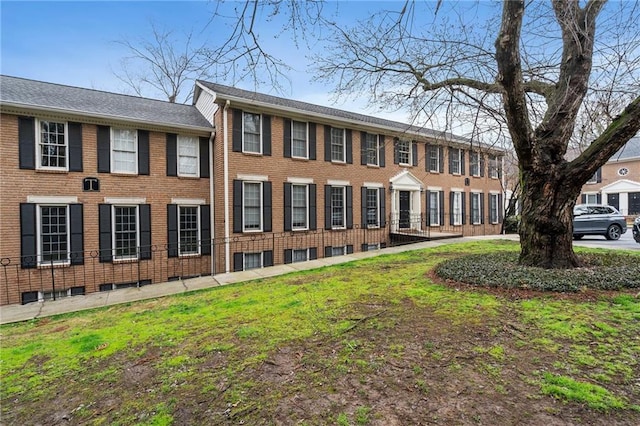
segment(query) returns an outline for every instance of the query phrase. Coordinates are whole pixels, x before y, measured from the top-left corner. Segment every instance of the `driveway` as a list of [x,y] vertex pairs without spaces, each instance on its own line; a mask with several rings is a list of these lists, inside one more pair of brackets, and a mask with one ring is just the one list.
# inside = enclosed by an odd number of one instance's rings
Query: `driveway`
[[620,239],[616,241],[611,241],[607,240],[602,236],[585,236],[580,240],[574,240],[574,246],[582,246],[596,248],[623,249],[640,250],[640,244],[636,243],[632,234],[631,227],[628,227],[626,233],[622,235]]

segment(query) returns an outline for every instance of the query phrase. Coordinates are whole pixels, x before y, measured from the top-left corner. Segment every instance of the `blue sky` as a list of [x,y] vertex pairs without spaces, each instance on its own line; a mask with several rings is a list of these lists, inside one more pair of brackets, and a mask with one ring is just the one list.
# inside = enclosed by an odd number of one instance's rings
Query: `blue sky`
[[[6,75],[108,91],[132,93],[125,85],[114,76],[114,71],[121,71],[120,60],[128,54],[127,48],[115,42],[126,38],[134,39],[148,37],[151,23],[185,34],[192,30],[203,40],[217,35],[215,29],[210,26],[201,33],[217,4],[205,1],[187,2],[116,1],[112,2],[7,1],[1,0],[0,4],[1,26],[1,51],[0,72]],[[305,56],[309,53],[304,46],[298,52],[285,37],[274,37],[270,35],[268,39],[269,47],[286,54],[285,58],[295,69],[289,73],[291,92],[284,95],[300,100],[356,111],[364,107],[364,100],[348,100],[337,104],[332,102],[326,87],[312,84],[307,68]],[[353,19],[355,14],[373,7],[380,8],[381,2],[352,2],[330,3],[330,7],[338,9],[337,19]],[[382,114],[388,118],[406,121],[405,113],[395,113],[396,115]],[[262,26],[261,33],[266,34],[276,27],[272,24]],[[244,88],[253,89],[253,85],[246,81]],[[272,93],[271,88],[265,87],[261,92]],[[159,94],[144,93],[150,97],[159,97]],[[217,81],[226,84],[230,82]]]

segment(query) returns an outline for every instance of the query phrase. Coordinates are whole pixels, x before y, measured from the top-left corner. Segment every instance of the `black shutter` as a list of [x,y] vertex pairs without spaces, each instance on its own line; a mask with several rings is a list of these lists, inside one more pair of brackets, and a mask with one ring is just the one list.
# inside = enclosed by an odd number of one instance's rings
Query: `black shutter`
[[315,260],[318,258],[317,251],[317,247],[311,247],[313,248],[309,248],[309,260]]
[[450,225],[454,225],[454,201],[455,193],[453,192],[449,192],[449,209]]
[[353,155],[352,132],[349,128],[345,130],[346,136],[346,148],[345,146],[346,154],[346,163],[351,164],[353,164]]
[[263,182],[263,232],[272,232],[272,182]]
[[236,272],[242,271],[244,266],[243,263],[244,257],[242,252],[237,252],[233,254],[234,263],[233,267],[233,271]]
[[385,167],[385,139],[384,135],[379,135],[379,145],[380,143],[379,150],[379,166],[381,167]]
[[367,133],[365,132],[360,132],[360,137],[361,147],[360,151],[361,155],[361,165],[366,165],[367,163],[367,158],[366,151],[367,153],[366,146],[366,137]]
[[112,262],[112,234],[111,230],[112,222],[111,218],[112,214],[112,209],[110,204],[99,204],[99,246],[100,254],[99,258],[100,262]]
[[347,245],[347,254],[353,254],[353,245]]
[[498,208],[497,206],[498,212],[498,218],[499,222],[502,222],[503,220],[504,211],[503,202],[503,196],[502,194],[498,194]]
[[461,194],[461,202],[462,224],[463,226],[466,222],[466,201],[465,196],[463,191]]
[[429,172],[430,170],[430,162],[432,145],[428,144],[426,144],[425,147],[425,171]]
[[309,122],[308,124],[309,140],[309,159],[312,160],[316,160],[316,149],[317,151],[316,145],[317,147],[316,140],[316,124],[314,123]]
[[84,249],[83,226],[83,204],[69,204],[70,226],[70,246],[71,258],[70,260],[72,265],[80,265],[84,264]]
[[380,226],[382,227],[386,227],[386,209],[385,192],[385,188],[380,188],[379,191],[380,214]]
[[484,218],[485,207],[484,204],[484,193],[480,193],[479,211],[480,213],[480,223],[483,224],[485,223]]
[[449,174],[453,174],[453,153],[454,149],[452,148],[448,148],[448,158],[449,170]]
[[430,227],[431,221],[430,208],[430,204],[431,200],[430,199],[430,195],[432,191],[427,191],[426,194],[426,212],[425,210],[426,216],[426,225]]
[[268,156],[272,156],[271,143],[271,116],[264,114],[262,116],[262,141],[263,145],[262,150],[262,154]]
[[139,204],[140,228],[140,260],[151,259],[152,256],[151,251],[151,219],[150,204]]
[[461,175],[465,175],[466,174],[465,169],[465,159],[466,153],[464,150],[460,149],[460,161]]
[[399,140],[398,138],[394,138],[393,147],[394,145],[394,164],[399,164]]
[[[35,156],[36,150],[35,119],[32,117],[18,117],[18,132],[19,154],[19,169],[35,169],[35,165],[36,161]],[[28,267],[35,267],[35,263],[34,265]]]
[[325,161],[330,162],[331,160],[331,127],[325,124],[324,129],[324,157]]
[[284,118],[283,141],[283,145],[284,157],[291,158],[292,154],[292,120]]
[[239,233],[243,232],[243,225],[242,220],[243,214],[242,210],[243,204],[243,182],[240,180],[234,180],[233,183],[233,233]]
[[69,171],[76,172],[83,172],[83,151],[82,128],[82,124],[75,122],[69,122],[68,125],[69,159]]
[[110,141],[111,137],[110,132],[110,127],[106,126],[97,126],[97,167],[99,173],[110,173]]
[[138,130],[138,175],[149,175],[150,171],[149,160],[150,162],[149,153],[149,132],[145,130]]
[[166,133],[166,172],[167,176],[177,176],[177,134]]
[[267,250],[263,252],[263,267],[269,267],[274,265],[273,258],[273,251],[271,250]]
[[586,194],[582,194],[581,197],[581,203],[584,204],[586,203]]
[[292,231],[292,184],[285,181],[284,186],[284,231]]
[[232,151],[237,152],[242,152],[242,146],[243,114],[242,110],[234,109],[232,119]]
[[325,246],[324,251],[324,256],[325,258],[332,257],[332,246]]
[[200,205],[200,214],[201,236],[201,255],[210,255],[212,243],[211,238],[211,229],[210,225],[211,219],[211,212],[210,205]]
[[602,202],[602,196],[599,192],[597,195],[596,193],[596,202],[597,204],[601,204]]
[[174,204],[167,204],[167,227],[168,233],[167,237],[168,247],[167,246],[168,253],[168,257],[171,258],[178,257],[178,231],[179,233],[178,224],[178,206]]
[[346,196],[346,225],[347,229],[353,229],[353,194],[351,186],[346,186],[346,192],[345,190]]
[[485,171],[485,161],[484,154],[480,153],[477,155],[479,156],[479,160],[480,176],[483,177],[484,177]]
[[317,204],[316,199],[317,195],[316,184],[309,184],[308,187],[309,195],[308,193],[309,199],[309,230],[317,230]]
[[200,172],[200,178],[210,178],[209,167],[209,137],[199,137],[199,150],[200,162],[199,166]]
[[332,229],[331,223],[332,225],[331,216],[331,185],[324,185],[325,204],[324,208],[325,224],[325,229],[328,230]]
[[418,164],[418,146],[416,142],[414,141],[411,142],[412,156],[412,164],[413,166],[417,166]]
[[28,203],[20,203],[20,223],[21,245],[21,267],[25,269],[30,268],[35,268],[37,264],[37,240],[36,236],[37,232],[36,227],[36,205]]
[[366,228],[367,226],[367,188],[365,187],[361,187],[361,228]]
[[444,221],[445,216],[444,211],[444,207],[445,203],[444,198],[444,191],[439,191],[439,223],[441,227],[445,224]]
[[292,249],[285,249],[284,252],[284,262],[285,264],[289,264],[293,262]]
[[367,243],[363,243],[362,245],[361,243],[361,251],[364,252],[368,251],[368,245]]
[[440,173],[444,173],[444,149],[441,145],[439,148],[438,146],[438,153],[439,167],[439,171]]

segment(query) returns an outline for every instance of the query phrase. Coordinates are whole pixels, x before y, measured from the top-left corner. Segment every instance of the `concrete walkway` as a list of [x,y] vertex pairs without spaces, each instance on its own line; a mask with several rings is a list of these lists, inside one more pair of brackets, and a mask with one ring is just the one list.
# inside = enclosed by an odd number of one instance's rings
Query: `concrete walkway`
[[423,242],[386,248],[379,250],[326,258],[305,262],[274,266],[246,271],[227,273],[210,276],[153,284],[137,288],[128,288],[104,292],[96,292],[85,295],[69,297],[53,301],[37,302],[21,305],[8,305],[0,308],[0,324],[12,323],[61,314],[137,301],[155,298],[252,280],[286,274],[291,272],[314,269],[330,265],[340,264],[384,254],[389,254],[440,246],[446,244],[491,239],[501,239],[518,240],[518,235],[498,235],[471,237],[465,237]]

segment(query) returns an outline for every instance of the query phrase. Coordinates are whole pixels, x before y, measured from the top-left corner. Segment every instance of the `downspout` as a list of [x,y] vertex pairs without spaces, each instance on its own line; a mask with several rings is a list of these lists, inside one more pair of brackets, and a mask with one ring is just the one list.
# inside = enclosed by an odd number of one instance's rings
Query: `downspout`
[[228,109],[231,101],[227,100],[223,109],[223,148],[224,198],[224,226],[225,248],[225,272],[230,272],[230,252],[229,205],[229,171],[228,164],[229,166],[228,139]]
[[214,141],[216,134],[215,125],[214,129],[211,133],[209,140],[209,168],[210,190],[210,233],[211,239],[210,243],[211,261],[211,276],[215,275],[215,261],[216,257],[215,248],[215,210],[214,187],[215,183],[214,174],[214,168],[213,164],[214,160]]

